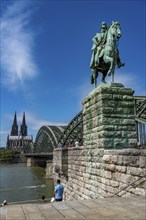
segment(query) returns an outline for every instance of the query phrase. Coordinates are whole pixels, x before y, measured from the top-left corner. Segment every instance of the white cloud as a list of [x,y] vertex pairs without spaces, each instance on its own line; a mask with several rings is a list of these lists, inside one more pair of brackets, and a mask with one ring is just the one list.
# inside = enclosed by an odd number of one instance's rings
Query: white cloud
[[[40,126],[47,125],[57,125],[55,126],[62,125],[62,126],[67,124],[64,123],[56,122],[54,122],[46,120],[40,119],[33,114],[28,112],[26,112],[26,118],[29,129],[30,128],[37,131],[38,130],[42,127]],[[21,121],[22,119],[22,113],[21,115]],[[19,117],[20,119],[20,116]]]
[[124,86],[125,87],[133,89],[135,91],[134,95],[136,95],[141,96],[146,95],[145,82],[142,83],[144,84],[139,83],[139,74],[133,73],[126,73],[121,71],[117,71],[117,73],[115,75],[115,82],[123,84]]
[[[55,122],[47,120],[44,120],[38,117],[30,112],[26,111],[25,114],[26,119],[26,123],[28,127],[28,129],[33,129],[31,130],[37,131],[42,127],[40,126],[47,125],[61,125],[63,126],[67,124],[60,122]],[[23,112],[18,112],[17,115],[17,120],[19,126],[22,122],[23,114]],[[9,120],[13,123],[13,121],[14,115],[7,114],[6,117]]]
[[0,147],[5,147],[6,146],[6,142],[7,136],[9,133],[9,131],[0,131]]
[[0,29],[1,33],[1,57],[2,77],[2,81],[5,85],[11,89],[15,89],[23,84],[25,80],[36,76],[37,72],[37,68],[35,62],[33,52],[33,36],[34,38],[33,32],[28,29],[29,20],[30,20],[31,11],[28,9],[29,5],[28,1],[21,1],[15,3],[7,8],[1,18],[1,25]]
[[[137,86],[137,80],[135,75],[131,73],[126,73],[121,71],[117,71],[114,76],[114,82],[116,83],[120,83],[124,85],[124,87],[128,87],[131,88]],[[110,76],[109,79],[111,82]]]
[[[28,135],[33,135],[33,139],[35,140],[36,135],[40,128],[45,125],[63,126],[65,126],[68,124],[60,122],[55,122],[47,120],[44,120],[31,113],[32,112],[25,111],[26,122],[28,129]],[[10,121],[9,126],[10,124],[9,131],[0,131],[0,146],[2,147],[6,146],[6,143],[7,135],[10,134],[12,123],[13,123],[14,115],[10,114],[5,114],[5,119],[8,121]],[[17,123],[20,130],[20,125],[22,124],[23,112],[17,112]]]
[[[146,91],[145,87],[139,84],[138,81],[138,74],[130,73],[126,73],[119,70],[115,72],[114,78],[114,82],[116,83],[120,83],[124,85],[124,87],[134,89],[136,94],[133,95],[137,95],[141,96],[144,95]],[[83,82],[85,83],[81,85],[77,88],[76,89],[76,93],[80,94],[79,95],[79,101],[81,102],[85,97],[89,95],[90,92],[94,89],[94,85],[91,85],[90,82],[90,77],[88,82]],[[101,79],[102,74],[100,72],[99,75],[97,79],[97,86],[100,86],[102,84]],[[106,82],[109,83],[112,81],[111,77],[107,76],[106,78]],[[75,94],[75,91],[74,92]]]

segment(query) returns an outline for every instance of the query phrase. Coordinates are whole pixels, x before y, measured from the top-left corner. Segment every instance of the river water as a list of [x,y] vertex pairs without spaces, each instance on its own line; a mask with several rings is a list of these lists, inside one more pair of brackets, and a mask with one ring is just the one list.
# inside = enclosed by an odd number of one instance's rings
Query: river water
[[0,203],[2,203],[6,199],[8,203],[13,202],[25,201],[32,200],[36,200],[41,199],[43,195],[48,199],[52,197],[53,195],[54,184],[52,179],[46,179],[45,176],[45,169],[40,167],[27,167],[26,164],[14,164],[10,165],[0,165]]

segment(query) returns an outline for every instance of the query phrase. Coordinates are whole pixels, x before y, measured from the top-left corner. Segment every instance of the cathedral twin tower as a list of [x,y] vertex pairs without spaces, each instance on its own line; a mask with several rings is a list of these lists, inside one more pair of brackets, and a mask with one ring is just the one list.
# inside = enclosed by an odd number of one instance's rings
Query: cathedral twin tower
[[16,150],[20,150],[24,152],[27,152],[30,147],[30,146],[33,142],[33,138],[32,135],[28,135],[27,132],[27,128],[25,116],[25,113],[23,113],[23,117],[21,127],[20,125],[20,130],[18,130],[18,128],[16,112],[15,113],[14,118],[11,131],[10,135],[8,135],[7,140],[7,148],[9,149]]
[[11,131],[11,136],[19,136],[17,135],[27,136],[27,129],[25,117],[25,113],[23,114],[23,118],[22,122],[19,133],[18,131],[17,118],[16,113],[15,111],[14,119]]

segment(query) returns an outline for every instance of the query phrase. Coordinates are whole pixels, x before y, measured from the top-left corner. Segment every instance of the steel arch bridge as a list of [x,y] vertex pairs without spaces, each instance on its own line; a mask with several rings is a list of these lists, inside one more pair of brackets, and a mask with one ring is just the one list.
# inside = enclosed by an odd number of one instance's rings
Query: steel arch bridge
[[53,152],[53,150],[57,145],[59,139],[61,135],[64,131],[66,127],[67,126],[55,126],[45,125],[41,127],[38,132],[33,146],[33,152],[36,153],[48,153]]
[[76,140],[80,143],[81,146],[83,139],[83,128],[82,111],[81,111],[72,119],[68,125],[69,126],[49,126],[51,125],[42,126],[39,130],[36,137],[33,147],[33,152],[36,153],[48,153],[53,152],[53,149],[59,146],[59,145],[63,147],[68,145],[69,144],[73,145]]
[[[81,111],[73,118],[67,126],[42,126],[38,132],[36,138],[35,142],[33,146],[33,151],[36,153],[49,153],[54,151],[52,150],[60,145],[63,147],[68,145],[69,144],[74,145],[74,142],[77,140],[81,146],[83,143],[83,112]],[[135,114],[135,120],[137,124],[137,134],[139,142],[143,145],[146,145],[146,131],[145,133],[146,127],[146,97],[144,96],[134,96],[135,106],[134,104]]]
[[81,146],[83,143],[83,113],[81,110],[70,122],[63,133],[62,134],[58,142],[59,145],[60,143],[62,147],[69,145],[69,144],[73,146],[75,141],[78,141]]

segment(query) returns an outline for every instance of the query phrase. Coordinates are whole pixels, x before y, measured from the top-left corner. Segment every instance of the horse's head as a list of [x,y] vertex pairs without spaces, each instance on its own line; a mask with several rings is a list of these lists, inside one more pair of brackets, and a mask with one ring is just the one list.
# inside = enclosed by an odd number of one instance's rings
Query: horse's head
[[113,36],[117,39],[119,39],[121,36],[121,32],[120,23],[118,22],[112,22],[112,24],[110,26],[108,31],[110,31]]

